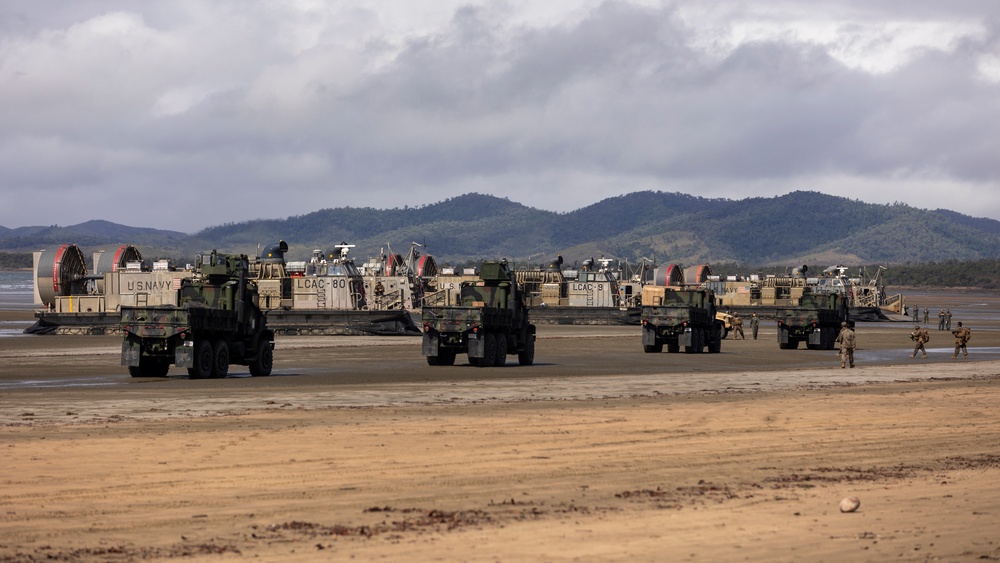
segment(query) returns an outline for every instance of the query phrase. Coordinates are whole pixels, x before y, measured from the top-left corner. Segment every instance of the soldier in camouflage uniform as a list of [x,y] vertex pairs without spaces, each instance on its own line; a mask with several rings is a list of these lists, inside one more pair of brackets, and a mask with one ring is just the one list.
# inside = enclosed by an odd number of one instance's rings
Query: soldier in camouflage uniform
[[946,311],[942,310],[939,313],[938,318],[939,316],[938,330],[944,331],[945,327],[945,312]]
[[964,357],[968,359],[968,354],[966,345],[972,336],[971,329],[963,327],[962,322],[957,322],[957,328],[951,332],[956,338],[954,355],[952,357],[953,359],[958,357],[960,350],[964,353]]
[[922,328],[918,325],[916,325],[914,331],[910,333],[911,340],[913,340],[916,344],[913,353],[911,354],[911,358],[915,357],[918,352],[922,352],[922,358],[927,358],[927,355],[925,347],[925,343],[929,341],[929,334],[927,330]]
[[734,340],[739,339],[745,339],[745,335],[743,329],[743,322],[742,318],[738,315],[736,315],[733,320],[734,334]]
[[836,338],[835,342],[840,344],[840,353],[842,364],[841,368],[845,368],[848,362],[851,368],[855,368],[854,359],[854,354],[856,347],[856,337],[853,329],[850,328],[847,322],[842,322],[842,329]]
[[946,322],[945,329],[949,331],[951,330],[952,313],[951,315],[950,309],[947,309],[945,313],[945,324]]
[[924,324],[928,324],[929,322],[929,310],[925,307],[923,311],[923,320]]
[[750,325],[754,341],[758,338],[759,325],[759,318],[756,313],[752,313],[750,321]]

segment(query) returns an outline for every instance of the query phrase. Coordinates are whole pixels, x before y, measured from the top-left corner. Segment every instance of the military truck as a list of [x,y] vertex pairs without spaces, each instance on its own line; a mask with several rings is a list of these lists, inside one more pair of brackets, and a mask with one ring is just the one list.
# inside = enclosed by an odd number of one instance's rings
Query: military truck
[[840,331],[842,322],[848,321],[848,307],[843,295],[835,293],[805,293],[796,307],[776,308],[777,330],[777,340],[780,349],[797,349],[801,341],[806,343],[809,350],[832,350],[835,346],[835,340]]
[[530,322],[523,292],[519,291],[512,271],[505,261],[483,261],[478,281],[467,281],[460,284],[460,306],[425,306],[422,311],[423,330],[422,351],[429,365],[454,365],[457,354],[467,354],[471,365],[483,367],[505,365],[508,354],[517,354],[519,365],[531,365],[534,359],[536,328]]
[[171,365],[186,368],[193,378],[225,377],[231,364],[248,365],[252,376],[270,376],[273,362],[274,333],[266,327],[266,318],[260,308],[256,283],[249,278],[249,261],[246,255],[226,255],[213,251],[210,255],[199,257],[194,277],[178,280],[178,306],[133,306],[121,308],[120,324],[123,334],[121,361],[132,377],[166,377]]
[[714,294],[711,290],[647,285],[643,287],[641,318],[643,350],[647,353],[660,353],[666,343],[668,353],[678,353],[683,346],[685,353],[700,353],[707,349],[711,353],[721,352],[721,344],[725,331],[722,321],[718,320],[716,315]]

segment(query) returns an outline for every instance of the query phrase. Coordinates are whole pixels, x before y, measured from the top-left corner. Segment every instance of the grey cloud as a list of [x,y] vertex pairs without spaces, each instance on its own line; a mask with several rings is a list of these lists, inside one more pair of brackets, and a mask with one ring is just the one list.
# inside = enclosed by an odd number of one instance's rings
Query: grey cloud
[[[121,215],[138,201],[158,198],[154,226],[191,230],[222,222],[300,214],[319,207],[350,205],[417,205],[476,190],[562,211],[635,189],[711,189],[710,195],[773,195],[758,190],[797,188],[801,178],[844,175],[899,180],[899,199],[912,192],[905,179],[931,174],[946,182],[984,185],[997,182],[998,85],[978,78],[975,66],[982,52],[1000,54],[996,39],[997,14],[991,3],[961,2],[944,10],[938,3],[838,3],[839,10],[873,21],[888,17],[974,17],[987,31],[964,39],[952,53],[928,49],[889,73],[873,74],[846,66],[818,45],[783,37],[741,44],[721,58],[697,47],[699,29],[679,16],[675,6],[645,7],[605,1],[578,22],[546,27],[515,24],[508,5],[462,6],[443,27],[408,37],[388,36],[375,13],[361,8],[324,15],[288,14],[272,3],[124,2],[57,3],[15,2],[0,10],[0,47],[15,47],[19,57],[0,55],[0,161],[8,171],[1,180],[5,200],[0,225],[67,223],[113,216],[59,217],[6,211],[9,202],[29,200],[36,194],[93,194],[105,204],[77,206]],[[66,65],[73,25],[117,12],[136,25],[121,34],[95,38]],[[772,9],[801,9],[801,3],[773,3]],[[926,207],[946,207],[929,196]]]

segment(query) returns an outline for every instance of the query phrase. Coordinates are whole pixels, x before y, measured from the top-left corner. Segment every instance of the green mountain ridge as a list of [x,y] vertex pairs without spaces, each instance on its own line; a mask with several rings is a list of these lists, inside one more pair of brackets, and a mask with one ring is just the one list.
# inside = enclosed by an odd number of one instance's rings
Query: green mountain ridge
[[291,260],[307,259],[315,248],[324,251],[341,241],[357,245],[353,255],[359,260],[390,250],[405,254],[411,243],[418,243],[441,263],[461,263],[504,256],[520,262],[545,263],[562,254],[568,263],[602,255],[634,262],[643,257],[662,263],[732,263],[773,265],[826,262],[848,264],[901,264],[959,260],[994,259],[1000,255],[1000,221],[971,217],[947,210],[923,210],[904,204],[875,204],[808,191],[799,191],[771,198],[712,199],[678,193],[643,191],[612,197],[571,212],[559,213],[536,209],[503,198],[473,193],[418,207],[389,208],[330,208],[283,219],[257,219],[209,227],[195,234],[120,225],[105,221],[89,221],[78,225],[0,229],[0,252],[26,252],[65,243],[78,244],[86,253],[134,243],[147,258],[190,259],[196,253],[211,250],[256,254],[258,248],[283,240],[289,243]]

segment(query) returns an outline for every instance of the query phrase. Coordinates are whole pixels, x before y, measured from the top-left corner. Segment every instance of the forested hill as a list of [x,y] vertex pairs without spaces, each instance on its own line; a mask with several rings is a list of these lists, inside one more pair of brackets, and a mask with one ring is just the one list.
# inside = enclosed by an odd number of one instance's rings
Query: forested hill
[[737,200],[703,198],[684,194],[646,191],[613,197],[571,212],[557,213],[536,209],[501,198],[474,193],[415,208],[334,208],[282,219],[255,220],[211,227],[193,235],[128,227],[97,221],[66,227],[0,229],[0,251],[24,252],[65,241],[88,247],[118,243],[137,244],[144,255],[180,258],[214,248],[233,252],[256,253],[258,246],[285,240],[291,248],[288,259],[306,259],[313,249],[325,250],[342,241],[357,245],[353,255],[361,260],[385,249],[404,254],[413,241],[420,244],[440,262],[453,263],[503,256],[523,262],[543,263],[561,253],[569,263],[601,255],[634,261],[644,257],[664,263],[816,264],[898,264],[987,259],[1000,257],[1000,222],[942,210],[923,210],[903,204],[879,205],[812,192],[795,192],[778,197]]

